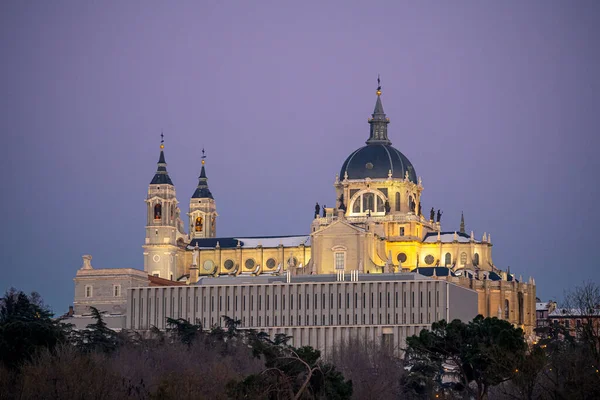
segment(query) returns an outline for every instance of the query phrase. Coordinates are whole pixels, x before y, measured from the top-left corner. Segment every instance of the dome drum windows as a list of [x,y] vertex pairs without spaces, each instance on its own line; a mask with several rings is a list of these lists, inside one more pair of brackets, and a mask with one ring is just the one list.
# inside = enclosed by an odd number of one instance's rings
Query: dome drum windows
[[385,198],[379,191],[367,190],[366,191],[360,192],[354,195],[351,201],[351,206],[352,214],[357,215],[385,215],[386,212],[385,207]]

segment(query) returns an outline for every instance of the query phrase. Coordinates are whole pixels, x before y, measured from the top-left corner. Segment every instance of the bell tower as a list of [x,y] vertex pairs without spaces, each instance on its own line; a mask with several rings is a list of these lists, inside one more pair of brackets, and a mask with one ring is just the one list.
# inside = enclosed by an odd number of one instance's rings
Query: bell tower
[[202,166],[198,185],[190,200],[189,213],[190,240],[204,238],[211,238],[216,237],[216,218],[218,215],[216,211],[216,207],[214,198],[208,186],[205,168],[205,161],[206,157],[204,149],[202,151]]
[[144,247],[144,270],[150,275],[172,280],[177,278],[177,242],[179,218],[180,211],[178,205],[175,188],[167,171],[164,150],[164,137],[161,132],[160,153],[156,172],[148,188],[147,197],[145,201],[147,210],[146,234]]

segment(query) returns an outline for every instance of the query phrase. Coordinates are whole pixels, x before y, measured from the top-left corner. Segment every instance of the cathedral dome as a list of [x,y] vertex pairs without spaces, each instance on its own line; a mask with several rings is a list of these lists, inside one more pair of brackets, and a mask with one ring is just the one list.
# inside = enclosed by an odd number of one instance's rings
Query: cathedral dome
[[369,118],[370,132],[369,138],[366,142],[366,146],[362,147],[350,154],[343,164],[340,173],[340,179],[386,179],[390,176],[395,179],[404,179],[408,172],[408,179],[414,183],[417,183],[417,176],[413,166],[409,160],[399,151],[392,146],[387,133],[387,126],[390,122],[383,109],[381,98],[381,87],[379,77],[378,79],[378,87],[376,92],[377,96],[375,108],[371,118]]
[[417,183],[417,176],[414,168],[410,161],[399,151],[389,144],[372,143],[360,148],[350,154],[343,164],[340,173],[340,178],[343,179],[347,176],[348,179],[363,179],[367,178],[376,179],[383,179],[388,178],[390,170],[392,178],[399,179],[404,179],[407,171],[410,182]]

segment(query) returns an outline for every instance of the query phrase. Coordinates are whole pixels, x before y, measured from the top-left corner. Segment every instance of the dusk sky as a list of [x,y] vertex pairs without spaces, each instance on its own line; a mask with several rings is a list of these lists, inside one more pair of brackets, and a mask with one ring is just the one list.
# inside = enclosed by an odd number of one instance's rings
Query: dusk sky
[[335,205],[334,179],[346,157],[369,137],[367,120],[374,108],[377,73],[381,74],[383,107],[391,121],[388,134],[394,146],[409,158],[424,183],[423,210],[442,208],[442,230],[459,230],[460,214],[464,211],[467,232],[491,233],[495,266],[536,280],[540,299],[561,299],[563,291],[588,280],[600,282],[599,240],[600,212],[600,1],[338,1],[187,1],[5,1],[0,2],[0,126],[2,137],[1,255],[0,291],[12,286],[25,291],[38,291],[59,315],[73,302],[74,278],[83,254],[92,254],[94,268],[132,267],[142,269],[146,211],[145,196],[159,156],[160,132],[164,130],[166,159],[184,217],[200,171],[202,147],[206,148],[206,170],[218,210],[217,236],[243,236],[308,234],[315,202]]

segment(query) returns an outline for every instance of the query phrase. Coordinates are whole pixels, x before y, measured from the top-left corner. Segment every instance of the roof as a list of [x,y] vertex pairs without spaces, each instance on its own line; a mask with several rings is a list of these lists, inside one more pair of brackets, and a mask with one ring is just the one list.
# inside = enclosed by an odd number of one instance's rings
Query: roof
[[540,311],[549,310],[550,306],[550,303],[548,302],[536,302],[536,311]]
[[[241,276],[201,277],[195,285],[231,285],[254,284],[271,284],[286,283],[287,275],[276,276],[266,274],[257,276]],[[363,273],[359,274],[359,281],[367,281],[371,282],[384,281],[406,281],[431,280],[431,278],[412,272],[388,274],[373,273],[373,274]],[[303,275],[290,277],[290,283],[304,283],[337,282],[337,274],[319,274],[317,275]],[[343,282],[352,282],[351,273],[345,274]]]
[[[452,243],[454,240],[454,236],[455,232],[440,232],[441,243]],[[438,234],[435,232],[430,232],[425,235],[423,242],[426,243],[436,243],[438,239]],[[471,241],[469,234],[457,232],[456,234],[459,243],[469,243]],[[475,243],[480,243],[482,241],[474,240]]]
[[582,310],[575,308],[557,308],[549,313],[547,317],[576,317],[589,316],[600,317],[600,308],[593,309],[586,312],[582,312]]
[[214,199],[213,195],[208,187],[207,178],[204,165],[202,165],[201,172],[199,178],[199,182],[197,187],[195,191],[192,196],[192,198],[207,198]]
[[157,170],[150,184],[168,184],[173,185],[170,177],[169,176],[166,168],[167,164],[165,160],[164,152],[161,148],[158,164]]
[[449,268],[445,267],[418,267],[420,268],[416,268],[416,272],[421,275],[429,277],[433,276],[434,270],[436,276],[456,276]]
[[148,275],[149,282],[149,286],[181,286],[186,284],[184,283],[178,282],[163,278],[152,276],[154,275]]
[[398,179],[404,179],[407,171],[411,182],[417,183],[417,175],[411,161],[399,151],[390,145],[374,143],[362,147],[356,150],[349,155],[343,164],[340,173],[342,179],[347,175],[348,179],[380,179],[387,178],[390,171],[392,172],[392,177]]
[[255,248],[260,245],[266,248],[274,248],[283,245],[283,247],[297,247],[301,245],[310,246],[310,235],[295,235],[293,236],[275,236],[253,237],[229,237],[193,239],[187,247],[188,250],[193,250],[197,244],[200,249],[210,249],[215,248],[218,241],[220,248],[235,248],[239,243],[242,248]]

